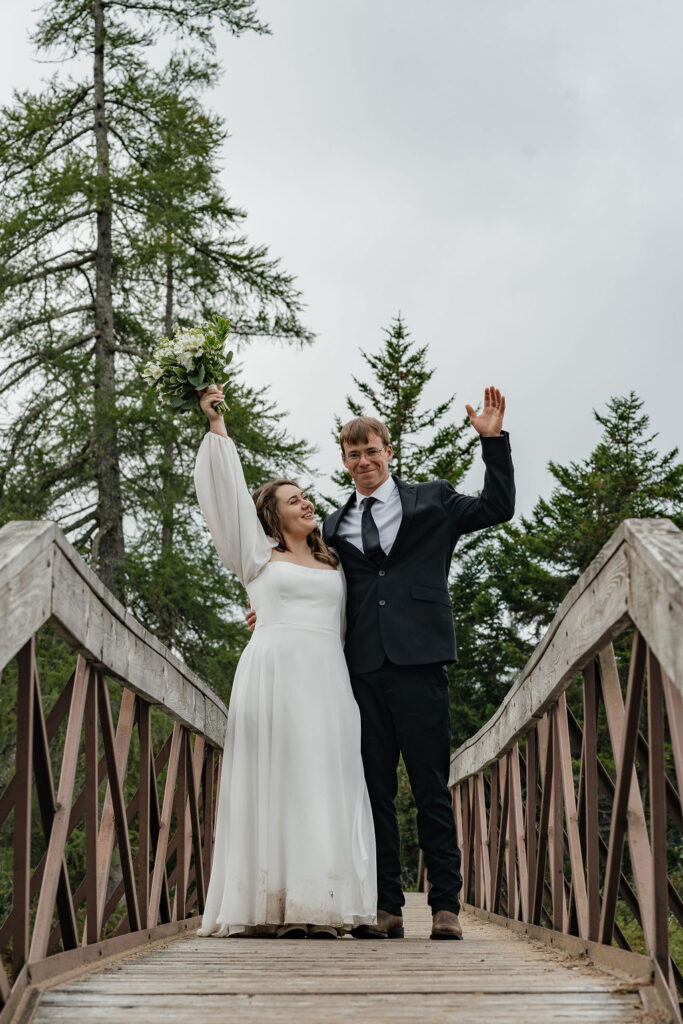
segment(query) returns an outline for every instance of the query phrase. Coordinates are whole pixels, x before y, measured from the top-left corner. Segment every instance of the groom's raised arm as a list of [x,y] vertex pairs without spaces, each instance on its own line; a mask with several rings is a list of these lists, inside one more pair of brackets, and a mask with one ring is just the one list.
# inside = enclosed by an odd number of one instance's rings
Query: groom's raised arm
[[483,410],[478,414],[470,405],[466,406],[470,421],[481,437],[482,455],[485,465],[484,487],[480,495],[476,497],[460,494],[445,480],[442,484],[442,499],[448,512],[454,537],[510,520],[514,514],[515,494],[514,474],[508,433],[502,430],[505,407],[505,396],[495,387],[486,387]]

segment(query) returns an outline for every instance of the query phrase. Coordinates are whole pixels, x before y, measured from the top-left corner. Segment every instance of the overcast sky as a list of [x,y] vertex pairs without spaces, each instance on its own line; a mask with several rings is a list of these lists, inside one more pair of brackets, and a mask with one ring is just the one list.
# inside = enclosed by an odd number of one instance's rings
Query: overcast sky
[[[243,355],[251,382],[270,385],[295,435],[309,435],[321,448],[315,463],[322,478],[334,468],[337,454],[329,435],[334,412],[342,414],[351,373],[364,374],[358,346],[376,352],[383,327],[400,311],[417,341],[428,344],[436,373],[429,393],[435,401],[457,391],[458,416],[481,399],[485,384],[496,383],[506,393],[521,512],[551,488],[546,462],[582,459],[600,434],[590,410],[633,388],[644,400],[663,449],[681,442],[683,194],[683,61],[683,7],[678,0],[576,0],[559,4],[541,0],[390,0],[262,0],[260,10],[273,36],[220,40],[226,75],[210,102],[226,117],[231,135],[225,151],[225,188],[248,212],[247,232],[254,242],[265,242],[297,279],[307,304],[306,322],[319,338],[302,353],[263,343]],[[47,69],[35,63],[25,35],[34,17],[14,7],[0,43],[0,91],[6,103],[14,86],[33,86]],[[470,490],[481,485],[480,463],[466,480]]]

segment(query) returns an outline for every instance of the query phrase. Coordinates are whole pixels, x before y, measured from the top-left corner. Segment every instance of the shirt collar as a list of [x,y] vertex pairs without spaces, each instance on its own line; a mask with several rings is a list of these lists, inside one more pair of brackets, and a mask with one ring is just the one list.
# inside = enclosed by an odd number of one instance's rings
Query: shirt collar
[[[391,474],[386,481],[372,493],[371,497],[375,498],[379,502],[385,503],[397,489],[396,484]],[[356,489],[356,505],[358,508],[366,496],[361,494]]]

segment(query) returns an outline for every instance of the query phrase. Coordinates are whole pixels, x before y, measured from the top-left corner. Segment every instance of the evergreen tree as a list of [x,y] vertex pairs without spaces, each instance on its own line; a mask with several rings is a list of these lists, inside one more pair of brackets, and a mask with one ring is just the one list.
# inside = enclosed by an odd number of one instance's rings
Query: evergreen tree
[[534,646],[519,631],[502,598],[498,565],[499,539],[502,527],[495,527],[460,538],[454,559],[450,587],[457,644],[458,660],[449,667],[452,737],[452,748],[456,748],[475,733],[493,714],[502,701],[515,677],[527,661]]
[[[385,336],[381,350],[375,355],[360,350],[364,360],[372,372],[372,379],[366,382],[352,376],[359,394],[358,398],[346,396],[347,409],[351,416],[373,415],[384,422],[390,433],[394,454],[392,469],[399,477],[416,482],[443,478],[455,486],[471,466],[478,443],[467,417],[458,424],[444,421],[454,402],[455,394],[432,408],[424,407],[424,391],[436,371],[427,365],[428,346],[417,347],[399,314],[388,328],[382,329]],[[344,470],[340,470],[331,477],[336,485],[348,491],[352,477]],[[334,437],[337,441],[342,424],[341,417],[335,417]]]
[[[166,70],[156,107],[159,134],[139,156],[144,227],[130,242],[126,277],[135,284],[130,289],[131,322],[156,327],[144,310],[163,311],[163,332],[170,335],[174,323],[196,322],[217,307],[231,310],[232,331],[242,340],[256,333],[306,340],[310,338],[286,306],[294,294],[292,278],[284,274],[263,248],[253,247],[235,231],[245,214],[228,203],[216,181],[215,155],[224,139],[223,123],[202,110],[193,92],[198,78],[200,86],[213,80],[214,71],[205,64],[193,66],[174,58]],[[173,419],[158,411],[152,397],[137,406],[138,416],[131,425],[127,451],[146,453],[134,478],[141,482],[134,499],[138,526],[126,564],[126,582],[138,615],[166,643],[177,648],[186,661],[224,696],[246,634],[241,611],[234,617],[236,594],[243,596],[235,581],[212,590],[209,580],[216,576],[216,555],[203,527],[196,522],[192,463],[205,424],[202,416]],[[255,486],[276,473],[298,474],[305,464],[304,445],[289,442],[267,394],[243,385],[235,372],[226,386],[230,408],[228,428],[240,449],[248,480]],[[153,82],[141,86],[143,92],[153,87]]]
[[627,396],[610,398],[604,414],[594,411],[593,415],[602,428],[602,435],[595,449],[585,460],[562,465],[550,461],[549,468],[556,483],[549,499],[540,498],[529,517],[522,517],[520,525],[508,524],[502,529],[495,559],[496,585],[519,630],[532,628],[538,636],[552,618],[565,595],[625,518],[669,517],[679,526],[683,526],[683,464],[678,459],[678,447],[661,454],[655,444],[657,434],[650,433],[650,418],[643,410],[643,402],[632,390]]
[[[258,331],[301,341],[309,337],[299,322],[300,300],[292,281],[262,249],[249,246],[238,229],[243,214],[228,203],[218,187],[217,157],[224,135],[221,124],[201,111],[196,93],[216,80],[217,69],[210,59],[215,25],[235,33],[266,30],[256,17],[252,0],[179,0],[172,5],[149,0],[51,0],[44,9],[34,40],[45,55],[75,60],[80,75],[84,55],[93,71],[79,80],[55,75],[40,94],[22,93],[0,116],[0,164],[3,187],[0,203],[0,289],[6,359],[0,375],[0,389],[12,424],[3,433],[0,455],[0,518],[55,517],[91,560],[105,583],[122,595],[125,553],[124,518],[130,535],[140,510],[135,501],[145,486],[151,456],[139,436],[152,428],[140,413],[139,366],[152,340],[191,294],[185,315],[193,318],[218,304],[244,336]],[[195,50],[174,58],[161,73],[151,65],[151,46],[162,31],[189,37]]]

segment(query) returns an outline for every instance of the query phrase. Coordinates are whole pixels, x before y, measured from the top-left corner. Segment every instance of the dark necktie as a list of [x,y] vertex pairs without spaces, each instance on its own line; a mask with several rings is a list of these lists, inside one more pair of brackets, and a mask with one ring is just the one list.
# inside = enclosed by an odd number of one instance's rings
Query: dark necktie
[[380,543],[379,531],[372,515],[372,507],[378,499],[371,497],[365,497],[362,502],[361,535],[363,550],[367,558],[374,564],[379,564],[384,560],[385,554],[382,549]]

